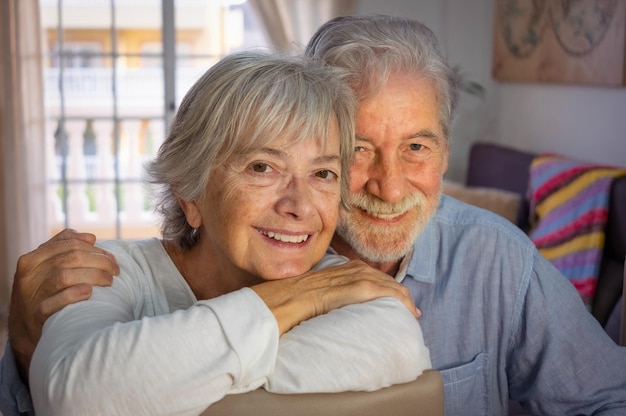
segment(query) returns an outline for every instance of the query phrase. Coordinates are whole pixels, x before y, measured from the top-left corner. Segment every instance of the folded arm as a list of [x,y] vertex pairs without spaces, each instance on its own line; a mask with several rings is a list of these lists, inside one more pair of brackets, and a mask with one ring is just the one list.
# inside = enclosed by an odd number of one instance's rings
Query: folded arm
[[89,414],[93,413],[156,414],[196,414],[221,397],[233,386],[257,388],[273,367],[278,341],[276,322],[252,290],[245,289],[208,301],[201,301],[191,308],[164,315],[135,319],[133,305],[137,303],[125,296],[121,276],[111,288],[95,289],[91,300],[69,306],[49,319],[34,355],[30,373],[32,397],[38,414]]

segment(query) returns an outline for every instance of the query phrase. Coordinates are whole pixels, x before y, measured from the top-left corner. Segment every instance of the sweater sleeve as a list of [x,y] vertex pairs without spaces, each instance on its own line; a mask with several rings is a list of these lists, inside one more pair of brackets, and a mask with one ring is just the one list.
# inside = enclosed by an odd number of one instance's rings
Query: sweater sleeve
[[30,372],[31,394],[38,415],[131,414],[135,415],[172,414],[197,414],[222,397],[232,388],[244,390],[258,388],[273,369],[278,347],[278,329],[271,312],[252,290],[246,288],[214,299],[198,302],[188,309],[164,315],[135,319],[137,290],[120,275],[110,288],[95,288],[90,300],[71,305],[49,318],[44,327],[42,337],[34,354]]
[[263,387],[270,392],[286,394],[295,393],[332,393],[346,391],[373,391],[396,384],[413,381],[425,370],[431,368],[430,353],[424,342],[422,332],[417,319],[396,298],[380,298],[368,302],[344,306],[303,322],[281,337],[275,369]]
[[[431,368],[430,353],[425,344],[419,323],[400,301],[394,298],[380,298],[368,302],[348,305],[302,322],[281,337],[274,371],[268,377],[264,387],[268,391],[281,394],[356,391],[373,391],[395,384],[413,381],[425,370]],[[320,269],[345,263],[347,258],[328,253],[315,268]]]

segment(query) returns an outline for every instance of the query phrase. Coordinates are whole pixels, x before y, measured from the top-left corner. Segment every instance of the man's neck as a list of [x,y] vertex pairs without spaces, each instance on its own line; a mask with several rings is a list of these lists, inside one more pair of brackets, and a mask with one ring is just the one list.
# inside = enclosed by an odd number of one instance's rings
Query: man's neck
[[370,266],[379,270],[395,278],[395,276],[399,269],[402,259],[388,262],[374,262],[363,257],[357,252],[342,238],[335,233],[331,242],[331,246],[338,254],[346,257],[351,260],[361,260]]

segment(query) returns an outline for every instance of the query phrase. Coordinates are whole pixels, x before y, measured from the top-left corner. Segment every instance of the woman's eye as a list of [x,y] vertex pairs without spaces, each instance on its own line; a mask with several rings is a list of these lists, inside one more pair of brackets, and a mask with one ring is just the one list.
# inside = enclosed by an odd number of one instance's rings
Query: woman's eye
[[362,146],[355,146],[354,151],[357,152],[361,152],[365,151],[365,148]]
[[333,172],[329,170],[319,170],[321,171],[317,171],[315,175],[320,178],[325,179],[335,179],[339,177]]
[[259,163],[261,162],[251,165],[251,169],[255,172],[260,173],[265,173],[270,171],[271,169],[269,165],[265,163]]

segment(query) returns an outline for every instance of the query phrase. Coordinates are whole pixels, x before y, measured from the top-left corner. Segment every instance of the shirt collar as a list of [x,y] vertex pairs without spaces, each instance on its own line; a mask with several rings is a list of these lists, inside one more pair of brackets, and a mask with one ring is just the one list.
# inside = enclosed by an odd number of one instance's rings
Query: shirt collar
[[[435,267],[436,261],[435,248],[438,243],[436,237],[434,218],[429,221],[427,226],[416,240],[412,251],[404,258],[403,263],[407,260],[405,275],[419,282],[428,283],[434,283],[435,279]],[[404,275],[399,281],[397,275],[395,279],[400,282],[404,279]],[[403,271],[402,264],[398,273]]]

